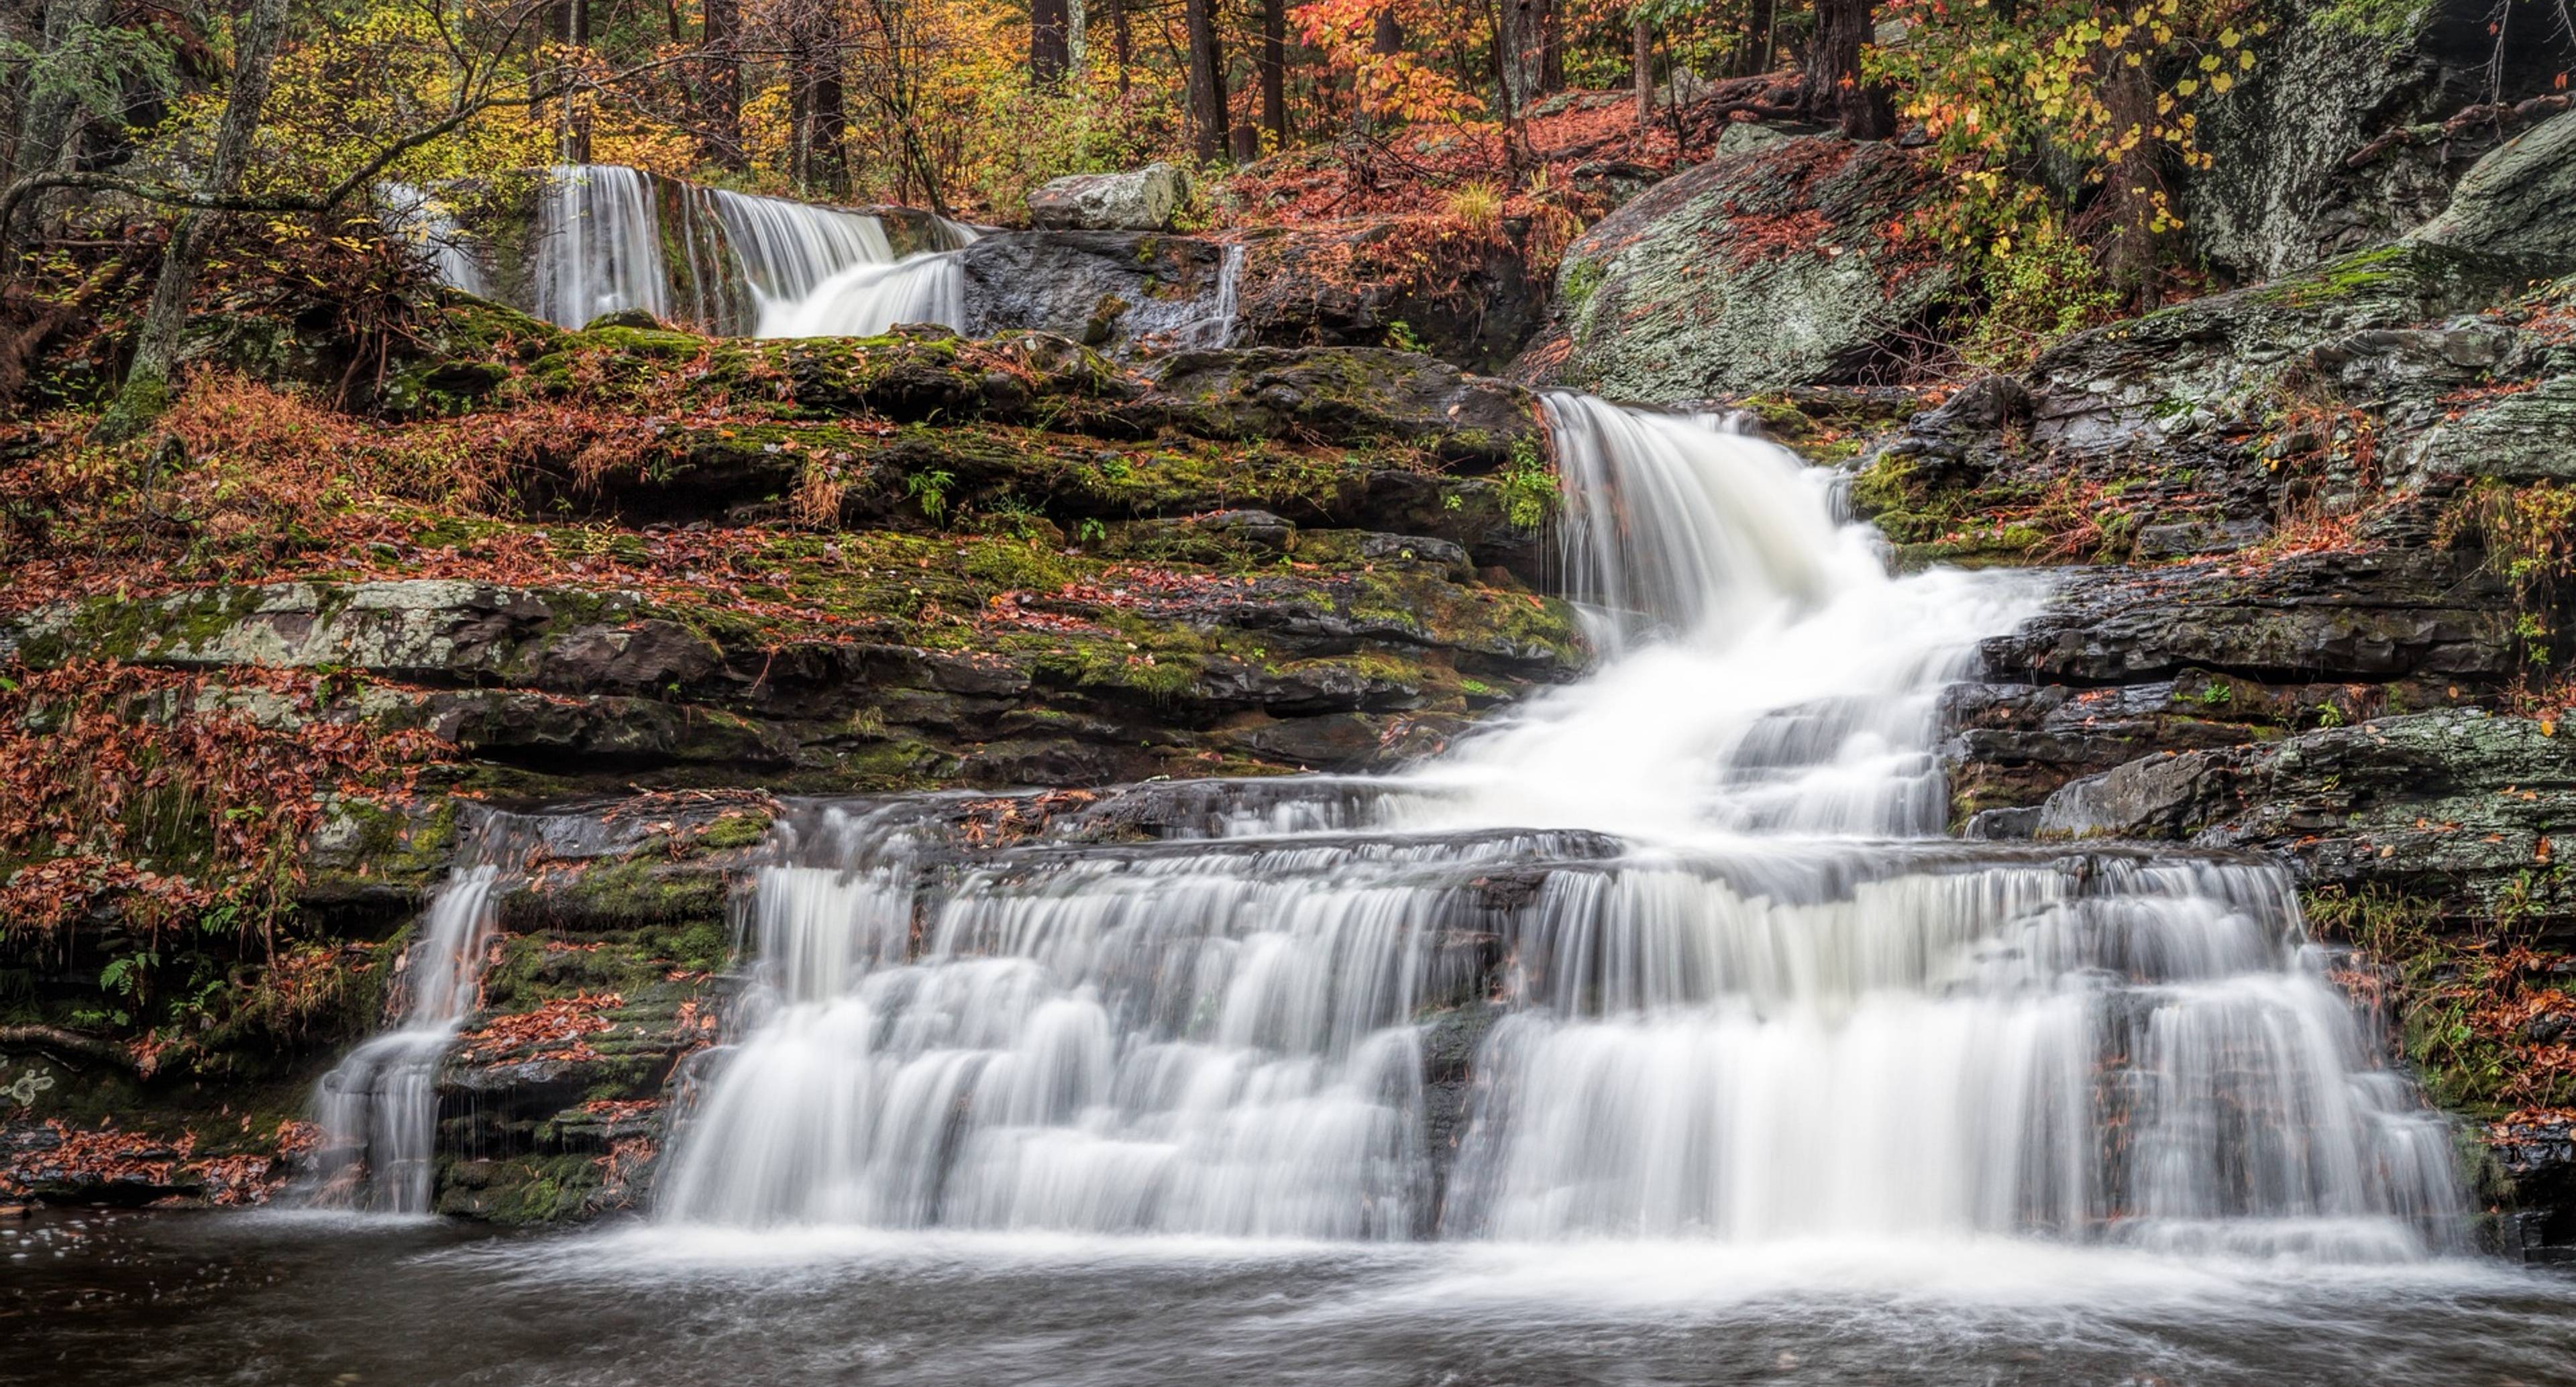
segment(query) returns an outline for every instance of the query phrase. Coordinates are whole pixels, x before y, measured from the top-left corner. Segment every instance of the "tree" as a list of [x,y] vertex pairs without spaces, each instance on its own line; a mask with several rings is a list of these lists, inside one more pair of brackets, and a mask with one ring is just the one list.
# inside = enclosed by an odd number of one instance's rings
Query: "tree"
[[1632,23],[1632,75],[1637,119],[1641,125],[1651,124],[1653,118],[1655,89],[1652,73],[1654,29],[1641,5]]
[[1894,105],[1887,91],[1863,75],[1862,52],[1873,38],[1872,0],[1816,0],[1817,31],[1810,45],[1802,91],[1803,104],[1814,119],[1832,121],[1847,138],[1882,140],[1895,133]]
[[740,62],[736,52],[740,21],[738,0],[702,0],[701,86],[703,98],[701,149],[705,157],[729,169],[741,170],[749,164],[742,145]]
[[[119,398],[99,428],[104,441],[134,437],[166,409],[171,379],[189,303],[205,261],[218,210],[193,208],[183,211],[172,226],[149,304]],[[238,194],[266,101],[288,14],[287,0],[254,0],[235,31],[231,79],[201,191],[208,198],[225,199]]]
[[1499,0],[1497,41],[1502,84],[1510,109],[1520,112],[1563,85],[1562,60],[1556,0]]
[[1201,162],[1213,162],[1225,154],[1228,129],[1226,85],[1213,0],[1184,0],[1188,102],[1194,149]]
[[791,174],[799,190],[835,197],[846,196],[849,190],[845,136],[846,118],[843,96],[843,51],[837,14],[831,0],[788,0],[784,23],[787,37],[791,120]]
[[1071,67],[1070,29],[1071,23],[1067,0],[1031,0],[1031,40],[1029,66],[1033,80],[1042,85],[1051,85],[1061,81]]
[[1776,43],[1777,8],[1774,0],[1748,0],[1741,40],[1734,53],[1730,68],[1733,76],[1748,76],[1768,71],[1773,60]]
[[1286,13],[1285,0],[1262,0],[1259,72],[1262,126],[1278,144],[1285,146],[1289,133],[1285,99],[1285,55]]
[[[24,77],[10,168],[12,180],[70,170],[77,159],[83,111],[100,111],[118,103],[135,65],[156,69],[148,74],[167,81],[167,52],[142,46],[134,32],[113,26],[114,0],[62,0],[44,6],[37,52]],[[56,209],[43,198],[19,224],[22,237],[33,237],[49,230]]]

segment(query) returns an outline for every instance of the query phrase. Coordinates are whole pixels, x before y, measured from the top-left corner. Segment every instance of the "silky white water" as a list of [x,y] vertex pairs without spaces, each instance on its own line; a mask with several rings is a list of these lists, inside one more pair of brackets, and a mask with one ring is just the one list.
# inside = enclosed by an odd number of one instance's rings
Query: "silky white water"
[[1560,396],[1546,402],[1567,496],[1560,531],[1567,589],[1591,611],[1603,666],[1409,776],[1244,795],[1229,837],[1115,847],[1051,842],[954,861],[925,829],[938,806],[918,799],[818,808],[789,825],[751,897],[753,982],[724,1046],[695,1069],[657,1200],[663,1222],[1366,1239],[1705,1239],[1752,1247],[1804,1240],[2013,1238],[2347,1260],[2413,1260],[2454,1245],[2462,1211],[2443,1123],[2381,1059],[2304,939],[2293,893],[2271,865],[2179,859],[2105,844],[2007,850],[1946,840],[1936,698],[2040,597],[2024,579],[1940,571],[1892,578],[1872,534],[1836,519],[1828,477],[1719,422]]
[[312,1110],[321,1133],[307,1202],[315,1206],[402,1215],[426,1214],[433,1205],[438,1068],[477,1001],[477,983],[494,926],[493,891],[500,869],[485,862],[461,864],[437,891],[398,967],[396,1024],[357,1047],[316,1085]]

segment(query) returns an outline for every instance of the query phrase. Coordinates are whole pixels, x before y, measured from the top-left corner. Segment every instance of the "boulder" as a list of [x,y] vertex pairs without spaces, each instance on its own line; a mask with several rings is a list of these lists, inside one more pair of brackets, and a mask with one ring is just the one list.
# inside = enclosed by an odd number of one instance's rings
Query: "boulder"
[[1225,249],[1204,239],[1124,231],[1034,231],[982,237],[959,253],[965,320],[960,326],[971,336],[1021,329],[1060,334],[1095,349],[1120,352],[1178,346],[1219,347],[1232,335],[1225,298]]
[[1205,438],[1347,437],[1356,435],[1407,439],[1450,462],[1494,466],[1510,461],[1516,448],[1537,454],[1545,448],[1530,394],[1505,382],[1474,376],[1428,356],[1393,351],[1352,349],[1310,351],[1264,350],[1180,353],[1159,364],[1145,405],[1167,411],[1171,422]]
[[1548,325],[1512,369],[1517,379],[1574,386],[1623,398],[1664,402],[1853,380],[1894,350],[1896,336],[1932,314],[1956,288],[1956,273],[1934,246],[1906,234],[1906,215],[1940,192],[1930,163],[1890,144],[1858,144],[1831,137],[1796,137],[1717,158],[1656,185],[1578,238],[1565,252]]
[[1529,275],[1513,220],[1490,232],[1476,232],[1451,217],[1371,217],[1266,229],[1243,234],[1236,339],[1244,345],[1408,346],[1475,370],[1500,370],[1510,362],[1538,325],[1542,293]]
[[1074,175],[1049,181],[1027,197],[1033,225],[1044,229],[1114,231],[1162,231],[1172,229],[1173,219],[1189,198],[1189,180],[1184,172],[1165,162],[1122,173]]
[[2480,160],[2460,182],[2446,211],[2415,234],[2419,240],[2495,257],[2532,276],[2556,276],[2576,271],[2576,110],[2559,114],[2514,138]]
[[2374,551],[2331,550],[2292,556],[2258,569],[2207,561],[2146,570],[2094,570],[2066,583],[2043,613],[2014,634],[1984,643],[1988,672],[2076,684],[2107,684],[2172,678],[2194,668],[2271,681],[2506,681],[2516,672],[2511,597],[2468,556],[2438,551],[2394,549]]

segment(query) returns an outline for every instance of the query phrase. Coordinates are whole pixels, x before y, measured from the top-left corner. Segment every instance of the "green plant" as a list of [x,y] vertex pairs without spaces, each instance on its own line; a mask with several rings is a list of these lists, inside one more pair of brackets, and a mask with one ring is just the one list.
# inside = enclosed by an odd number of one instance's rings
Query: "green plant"
[[907,474],[904,484],[906,495],[918,503],[925,516],[936,524],[943,520],[948,508],[948,498],[955,485],[955,476],[948,471],[934,469]]
[[1445,199],[1447,211],[1470,230],[1480,235],[1494,237],[1500,233],[1506,199],[1500,187],[1490,181],[1474,180],[1460,185],[1450,191]]
[[1552,516],[1559,501],[1557,478],[1534,440],[1524,436],[1513,443],[1509,464],[1497,475],[1503,512],[1510,524],[1522,530],[1536,530]]
[[1400,319],[1391,321],[1386,328],[1385,343],[1390,350],[1417,353],[1427,353],[1428,345],[1416,335],[1406,322]]
[[2122,300],[2119,291],[2101,271],[2087,249],[2066,232],[2052,205],[2039,199],[2011,214],[1997,208],[1995,217],[2018,224],[2020,232],[2003,231],[1992,238],[1974,265],[1980,303],[1960,344],[1960,353],[1974,364],[1995,369],[2020,368],[2053,342],[2115,314]]

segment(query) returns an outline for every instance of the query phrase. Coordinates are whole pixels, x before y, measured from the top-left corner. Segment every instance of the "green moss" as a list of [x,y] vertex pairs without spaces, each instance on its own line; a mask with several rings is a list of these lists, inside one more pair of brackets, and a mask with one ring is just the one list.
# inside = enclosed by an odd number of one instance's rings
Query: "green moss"
[[771,817],[765,814],[746,811],[725,813],[708,825],[696,838],[696,845],[707,850],[728,850],[758,846],[766,840],[771,829]]
[[1566,266],[1560,280],[1559,296],[1568,314],[1580,316],[1589,300],[1606,278],[1606,264],[1595,260],[1571,260]]

